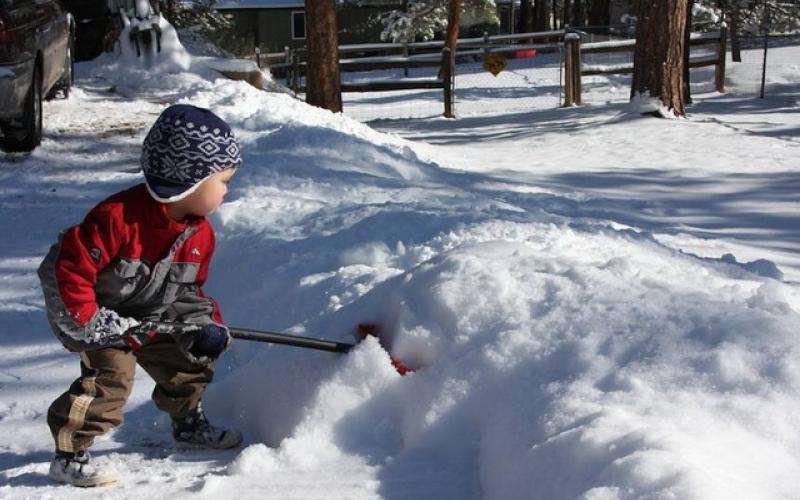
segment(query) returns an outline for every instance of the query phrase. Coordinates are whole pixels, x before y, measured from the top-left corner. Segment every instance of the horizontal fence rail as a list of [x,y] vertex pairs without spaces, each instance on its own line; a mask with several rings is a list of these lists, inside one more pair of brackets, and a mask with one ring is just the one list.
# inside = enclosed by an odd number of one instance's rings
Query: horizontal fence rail
[[[579,36],[568,36],[564,38],[567,45],[565,67],[565,84],[566,106],[581,105],[581,78],[585,76],[623,74],[632,74],[634,70],[634,63],[590,64],[581,64],[582,56],[590,54],[615,53],[631,53],[635,51],[636,39],[618,40],[581,44]],[[716,54],[689,57],[689,68],[716,66],[715,87],[718,92],[724,92],[726,45],[726,29],[715,32],[701,33],[691,33],[690,38],[690,47],[705,46],[718,46]]]
[[[379,92],[422,89],[443,89],[444,116],[453,117],[454,69],[448,48],[442,40],[428,42],[351,44],[338,46],[340,73],[403,69],[403,78],[385,78],[341,83],[342,92]],[[611,62],[607,64],[587,64],[582,62],[584,56],[593,54],[634,53],[636,44],[636,39],[613,40],[581,44],[581,32],[562,30],[475,37],[458,39],[456,58],[460,61],[486,61],[491,54],[512,57],[521,51],[531,51],[537,54],[563,53],[563,90],[565,106],[581,105],[582,77],[597,75],[621,75],[634,73],[634,62]],[[297,93],[305,92],[303,80],[307,70],[306,48],[286,49],[282,52],[260,54],[256,49],[256,60],[259,66],[267,66],[275,77],[285,77],[288,85]],[[719,31],[704,33],[692,33],[689,38],[691,47],[706,46],[718,48],[705,54],[689,57],[689,68],[716,66],[715,84],[717,91],[724,92],[726,40],[725,28]],[[438,68],[437,77],[408,77],[410,68]]]
[[[341,45],[338,49],[340,58],[339,65],[340,73],[403,69],[404,78],[371,80],[352,83],[344,82],[340,83],[342,92],[380,92],[400,90],[431,89],[442,89],[444,100],[444,116],[453,117],[453,86],[454,70],[448,49],[443,41],[405,43],[380,43]],[[540,53],[557,52],[561,49],[560,39],[566,34],[564,30],[550,31],[476,37],[457,39],[457,57],[485,59],[490,53],[505,54],[528,50],[534,50]],[[306,48],[291,49],[287,47],[284,52],[261,54],[256,51],[256,61],[260,68],[267,65],[274,77],[286,77],[287,85],[297,94],[305,91],[302,79],[307,73]],[[408,78],[408,70],[415,68],[439,68],[438,78]]]

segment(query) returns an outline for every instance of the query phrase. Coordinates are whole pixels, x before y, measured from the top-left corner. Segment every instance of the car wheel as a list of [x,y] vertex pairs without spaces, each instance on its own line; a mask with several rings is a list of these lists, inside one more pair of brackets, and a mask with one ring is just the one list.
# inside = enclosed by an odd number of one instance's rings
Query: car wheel
[[19,125],[15,124],[6,125],[3,130],[5,135],[2,145],[5,150],[12,152],[20,152],[31,151],[40,144],[42,136],[42,73],[38,62],[34,67],[32,84],[25,99],[24,114]]

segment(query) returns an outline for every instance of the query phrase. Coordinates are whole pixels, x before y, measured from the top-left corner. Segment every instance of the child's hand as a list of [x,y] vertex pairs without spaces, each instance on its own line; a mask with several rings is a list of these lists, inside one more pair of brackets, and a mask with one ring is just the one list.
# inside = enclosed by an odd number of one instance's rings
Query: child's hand
[[211,323],[200,326],[199,330],[183,333],[176,337],[176,341],[186,355],[194,362],[201,364],[207,364],[218,358],[226,349],[232,340],[227,327],[214,323]]
[[227,327],[213,323],[203,325],[201,330],[194,333],[194,341],[189,349],[192,354],[198,357],[206,356],[212,359],[218,358],[227,347],[232,340]]

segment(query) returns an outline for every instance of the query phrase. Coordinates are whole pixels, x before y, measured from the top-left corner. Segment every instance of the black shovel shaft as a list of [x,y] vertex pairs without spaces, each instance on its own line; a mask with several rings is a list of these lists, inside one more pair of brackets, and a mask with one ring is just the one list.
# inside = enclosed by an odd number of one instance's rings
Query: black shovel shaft
[[229,331],[232,337],[239,339],[287,345],[333,352],[345,353],[351,350],[355,344],[343,343],[330,340],[273,332],[229,327]]
[[[275,332],[229,327],[229,332],[233,338],[270,343],[287,345],[339,353],[345,353],[351,350],[356,345],[350,343],[338,342],[330,340]],[[182,329],[196,329],[200,326],[196,324],[173,323],[167,322],[151,322],[147,325],[163,329],[163,332],[178,331]]]

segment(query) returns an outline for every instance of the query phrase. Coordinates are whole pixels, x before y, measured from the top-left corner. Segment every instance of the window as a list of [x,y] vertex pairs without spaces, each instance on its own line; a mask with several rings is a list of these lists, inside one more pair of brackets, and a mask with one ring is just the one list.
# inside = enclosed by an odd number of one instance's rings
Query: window
[[305,11],[295,11],[291,13],[292,17],[292,39],[306,39]]

